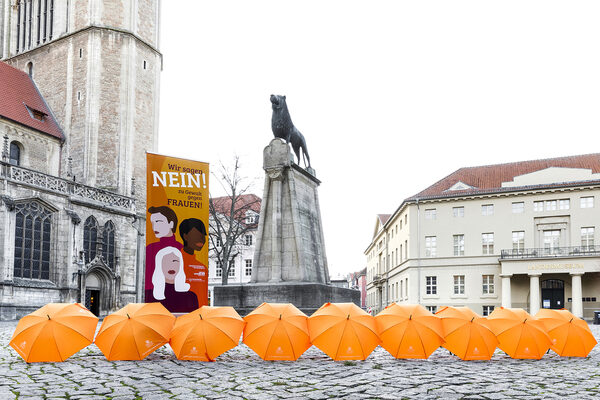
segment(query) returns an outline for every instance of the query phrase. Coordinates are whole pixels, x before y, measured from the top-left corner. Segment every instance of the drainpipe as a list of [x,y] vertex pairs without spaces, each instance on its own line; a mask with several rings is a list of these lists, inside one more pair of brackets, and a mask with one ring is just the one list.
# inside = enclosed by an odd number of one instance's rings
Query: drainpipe
[[416,201],[417,209],[417,270],[418,274],[417,295],[417,304],[421,304],[421,277],[420,244],[420,210],[419,201],[418,197]]

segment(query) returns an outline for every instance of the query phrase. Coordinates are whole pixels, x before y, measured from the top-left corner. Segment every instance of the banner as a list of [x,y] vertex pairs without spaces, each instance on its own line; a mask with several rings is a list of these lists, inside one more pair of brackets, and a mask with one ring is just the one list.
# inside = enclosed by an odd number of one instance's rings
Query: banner
[[209,165],[206,163],[147,153],[147,188],[145,298],[145,302],[161,302],[170,312],[189,312],[208,304],[208,261],[209,181]]

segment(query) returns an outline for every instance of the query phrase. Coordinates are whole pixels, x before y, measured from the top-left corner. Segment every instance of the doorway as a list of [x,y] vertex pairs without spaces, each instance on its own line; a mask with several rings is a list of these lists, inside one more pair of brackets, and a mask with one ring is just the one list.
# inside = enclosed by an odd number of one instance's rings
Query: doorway
[[560,309],[565,308],[564,297],[564,281],[557,279],[549,279],[542,282],[542,308],[556,309]]
[[92,289],[87,289],[86,292],[85,306],[95,315],[98,317],[100,309],[100,290]]

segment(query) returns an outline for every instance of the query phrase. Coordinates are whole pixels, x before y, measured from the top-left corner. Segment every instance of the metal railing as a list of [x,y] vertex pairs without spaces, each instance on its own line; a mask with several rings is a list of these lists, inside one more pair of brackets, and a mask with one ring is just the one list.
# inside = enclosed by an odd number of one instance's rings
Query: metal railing
[[600,256],[600,246],[589,245],[589,246],[556,247],[552,248],[539,248],[517,249],[511,249],[501,250],[501,259],[517,259],[540,258],[569,257],[579,257]]

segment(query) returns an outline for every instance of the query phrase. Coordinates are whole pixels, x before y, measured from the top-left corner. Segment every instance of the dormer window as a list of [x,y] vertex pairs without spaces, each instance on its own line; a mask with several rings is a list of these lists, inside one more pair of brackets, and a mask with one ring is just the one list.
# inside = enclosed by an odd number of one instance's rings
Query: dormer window
[[248,226],[249,225],[257,223],[257,215],[253,212],[247,212],[245,220],[245,222]]
[[26,106],[27,109],[29,113],[32,118],[38,121],[44,122],[47,115],[47,114],[43,112],[32,108],[28,106]]

